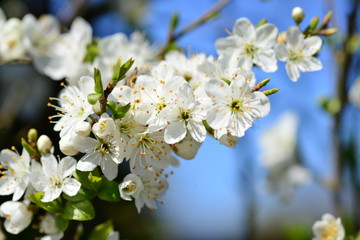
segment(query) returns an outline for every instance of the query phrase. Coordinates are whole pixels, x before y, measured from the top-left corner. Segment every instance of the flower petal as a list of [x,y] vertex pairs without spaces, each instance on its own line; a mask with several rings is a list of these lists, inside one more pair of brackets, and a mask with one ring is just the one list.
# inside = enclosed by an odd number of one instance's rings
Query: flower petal
[[77,180],[73,178],[69,178],[65,180],[63,184],[63,188],[62,191],[68,195],[71,196],[73,196],[77,194],[81,186],[81,183]]
[[300,71],[304,72],[317,71],[322,69],[322,64],[317,58],[313,57],[306,57],[308,58],[303,58],[301,62],[299,62],[298,67],[300,70]]
[[233,28],[233,34],[234,34],[239,38],[243,40],[244,42],[248,42],[252,41],[255,37],[255,29],[251,22],[246,18],[241,18],[237,20],[234,27]]
[[300,72],[298,68],[298,66],[297,66],[291,62],[287,62],[286,65],[286,70],[289,77],[292,81],[296,82],[300,76]]
[[256,29],[256,45],[263,48],[272,48],[276,42],[277,39],[278,29],[272,24],[267,23],[261,26]]
[[316,36],[313,36],[309,37],[304,40],[303,51],[304,51],[304,55],[308,56],[312,56],[313,55],[319,51],[322,45],[322,41],[320,37]]
[[180,141],[185,137],[186,133],[186,129],[184,121],[172,121],[166,128],[165,130],[164,137],[165,142],[169,144],[174,144]]
[[275,72],[277,69],[277,59],[276,59],[274,51],[271,49],[259,49],[255,55],[254,62],[257,66],[259,66],[263,71],[268,72]]
[[292,49],[296,49],[302,46],[304,37],[303,34],[297,26],[293,26],[293,27],[288,28],[287,33],[287,35],[286,42],[288,46],[289,44]]
[[58,169],[58,163],[54,155],[50,154],[46,155],[44,155],[41,157],[41,161],[43,172],[45,175],[46,176],[50,176],[54,175],[54,174]]
[[281,44],[277,44],[274,50],[275,50],[276,57],[280,60],[283,61],[287,61],[287,58],[288,60],[290,54],[288,50],[285,45],[286,44],[279,43]]
[[72,157],[67,156],[61,160],[59,164],[59,168],[62,173],[62,178],[64,178],[72,175],[72,174],[76,169],[76,165],[77,161]]

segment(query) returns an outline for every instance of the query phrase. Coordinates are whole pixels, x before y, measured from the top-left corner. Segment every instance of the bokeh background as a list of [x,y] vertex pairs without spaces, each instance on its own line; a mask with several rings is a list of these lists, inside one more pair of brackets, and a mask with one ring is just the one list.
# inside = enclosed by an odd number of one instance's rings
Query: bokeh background
[[[223,9],[217,18],[189,33],[179,40],[178,44],[189,54],[204,52],[209,55],[217,56],[214,41],[227,35],[225,28],[230,30],[239,17],[247,17],[254,24],[265,18],[282,32],[294,24],[290,13],[295,6],[303,7],[306,17],[300,27],[304,28],[314,16],[324,17],[329,10],[333,11],[332,27],[340,28],[338,34],[324,40],[324,45],[319,57],[323,65],[322,71],[302,74],[298,82],[291,82],[286,75],[284,63],[279,62],[279,69],[275,74],[255,70],[257,80],[271,77],[269,88],[281,88],[280,92],[270,97],[272,111],[266,118],[255,121],[254,125],[238,143],[236,149],[225,147],[209,137],[203,144],[195,159],[189,161],[180,159],[182,165],[173,169],[174,173],[169,179],[170,187],[157,211],[144,209],[139,216],[132,202],[109,203],[97,202],[97,224],[113,217],[115,227],[120,233],[121,239],[197,239],[201,240],[240,239],[311,239],[311,225],[326,212],[337,214],[332,188],[334,169],[333,117],[320,106],[324,99],[336,95],[338,81],[342,67],[342,48],[348,32],[348,16],[352,12],[357,0],[251,0],[234,0]],[[66,30],[77,15],[83,17],[92,25],[94,36],[103,37],[116,32],[132,33],[136,28],[144,31],[155,46],[160,46],[165,42],[170,18],[175,11],[181,16],[178,29],[182,29],[203,14],[217,1],[211,0],[61,0],[1,0],[0,6],[9,17],[23,17],[27,12],[38,16],[49,13],[57,16]],[[37,73],[32,66],[14,63],[0,66],[0,150],[14,145],[21,150],[20,138],[25,137],[29,128],[37,128],[39,133],[50,135],[56,145],[58,134],[53,132],[47,117],[54,113],[46,105],[49,96],[56,96],[61,88],[59,83]],[[266,188],[267,170],[261,165],[262,151],[258,141],[263,132],[278,121],[283,113],[288,111],[294,112],[298,115],[297,147],[301,164],[309,169],[313,178],[305,185],[295,187],[285,201],[280,193],[271,193]],[[341,214],[348,233],[353,233],[357,227],[353,212],[359,211],[356,191],[348,177],[352,171],[344,169],[342,190],[335,193],[341,195],[342,209]],[[347,106],[344,112],[345,116],[341,130],[341,139],[345,142],[353,142],[355,147],[359,141],[359,110],[352,106]],[[349,70],[347,90],[360,74],[359,51],[355,48]],[[84,223],[85,236],[96,223]],[[8,236],[9,239],[22,239],[21,236]],[[122,171],[120,178],[128,173]],[[355,30],[358,39],[359,27]],[[359,16],[354,21],[359,24]],[[10,198],[2,197],[2,202]]]

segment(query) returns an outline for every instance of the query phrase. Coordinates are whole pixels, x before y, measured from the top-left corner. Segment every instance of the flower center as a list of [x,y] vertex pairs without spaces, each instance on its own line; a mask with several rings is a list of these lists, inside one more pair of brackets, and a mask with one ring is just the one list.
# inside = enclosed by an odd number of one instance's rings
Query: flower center
[[244,46],[244,51],[246,55],[250,56],[254,56],[255,54],[258,49],[258,48],[253,45],[254,44],[249,43],[245,43]]
[[321,235],[323,239],[327,239],[331,240],[332,239],[336,239],[338,235],[338,229],[336,225],[336,221],[331,221],[327,226],[321,229],[322,231],[322,235]]
[[134,182],[129,182],[122,188],[122,192],[123,191],[126,193],[130,193],[135,191],[136,189],[136,183]]
[[234,114],[235,113],[242,112],[244,111],[243,107],[243,103],[239,100],[232,100],[230,104],[228,106]]
[[189,110],[187,109],[181,109],[181,111],[179,117],[181,119],[185,121],[189,120],[191,118],[191,114]]
[[302,61],[303,57],[303,52],[301,50],[296,52],[297,51],[294,51],[290,50],[289,60],[293,62],[297,63],[301,61]]

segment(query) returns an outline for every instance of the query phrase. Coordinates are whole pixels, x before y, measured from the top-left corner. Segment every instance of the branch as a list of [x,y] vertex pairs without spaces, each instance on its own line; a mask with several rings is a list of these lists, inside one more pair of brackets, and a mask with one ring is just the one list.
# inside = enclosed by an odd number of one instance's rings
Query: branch
[[169,31],[167,41],[164,46],[163,46],[159,52],[158,56],[163,56],[166,52],[168,47],[186,34],[205,23],[210,20],[214,18],[214,16],[228,4],[234,0],[221,0],[216,3],[216,4],[200,17],[196,20],[177,33],[173,33],[173,29]]

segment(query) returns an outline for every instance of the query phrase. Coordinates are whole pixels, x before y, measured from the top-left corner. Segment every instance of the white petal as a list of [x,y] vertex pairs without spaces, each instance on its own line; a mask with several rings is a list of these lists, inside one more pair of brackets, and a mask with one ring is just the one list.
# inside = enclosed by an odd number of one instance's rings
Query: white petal
[[206,93],[211,100],[216,103],[226,103],[226,97],[229,91],[229,87],[227,83],[221,80],[216,79],[212,79],[207,83],[206,84],[205,89]]
[[298,67],[300,70],[300,71],[304,72],[317,71],[322,69],[322,65],[320,61],[317,58],[313,57],[308,57],[306,58],[304,57],[301,62],[298,63]]
[[252,41],[254,39],[255,35],[255,29],[251,22],[246,18],[241,18],[237,20],[234,27],[233,28],[233,34],[234,34],[246,42]]
[[267,23],[261,26],[256,29],[256,45],[260,47],[267,48],[271,48],[275,44],[277,39],[278,29],[272,24]]
[[256,109],[259,113],[259,117],[263,117],[269,114],[270,110],[270,103],[269,99],[264,93],[260,92],[256,91],[258,92],[254,92],[255,98],[256,100],[251,102],[251,107],[252,109]]
[[185,137],[186,133],[186,129],[184,121],[172,121],[166,128],[165,130],[164,137],[165,142],[169,144],[173,144],[178,142],[182,140]]
[[41,157],[41,161],[43,172],[46,176],[52,176],[58,169],[58,163],[56,159],[52,154],[47,154],[49,155],[44,155]]
[[118,164],[116,164],[109,156],[105,158],[107,159],[102,160],[100,164],[102,171],[107,179],[111,181],[112,180],[116,178],[118,173]]
[[281,44],[277,44],[274,50],[275,50],[276,57],[280,60],[283,61],[287,61],[287,58],[288,60],[290,54],[288,50],[285,45],[286,44],[279,43]]
[[311,56],[318,52],[320,49],[322,45],[322,41],[320,37],[316,36],[312,36],[307,38],[304,40],[303,50],[305,55],[307,56]]
[[188,130],[191,135],[196,141],[200,143],[204,141],[206,136],[206,130],[204,126],[200,120],[200,122],[190,121],[189,120],[187,127]]
[[60,188],[53,188],[51,187],[47,189],[44,189],[44,195],[42,199],[40,200],[43,202],[50,202],[54,200],[60,196],[61,192],[62,192]]
[[271,49],[265,49],[267,50],[262,49],[258,51],[257,52],[255,55],[254,63],[260,67],[263,71],[268,72],[275,72],[277,69],[277,59],[276,59],[274,51]]
[[286,41],[287,45],[290,45],[292,49],[296,49],[301,46],[302,46],[304,37],[303,34],[297,26],[292,27],[288,28],[287,32],[287,36]]
[[88,154],[83,157],[80,161],[78,161],[76,168],[81,171],[91,171],[95,169],[98,166],[101,159],[101,153],[91,153],[93,154]]
[[296,82],[300,76],[300,72],[297,66],[294,64],[290,62],[287,62],[286,65],[286,70],[289,77],[292,81]]
[[77,180],[73,178],[69,178],[65,180],[63,184],[63,192],[70,196],[73,196],[77,194],[81,186],[81,183]]
[[215,44],[216,48],[218,52],[218,53],[222,53],[228,49],[235,48],[237,46],[237,42],[235,37],[231,36],[226,38],[221,38],[216,41]]
[[62,173],[62,177],[64,178],[72,175],[72,174],[76,169],[76,165],[77,161],[72,157],[67,156],[60,161],[59,165],[59,169],[61,169]]
[[209,109],[206,120],[207,120],[208,124],[214,129],[218,129],[227,127],[229,123],[230,114],[230,110],[223,106],[219,105],[216,105]]

